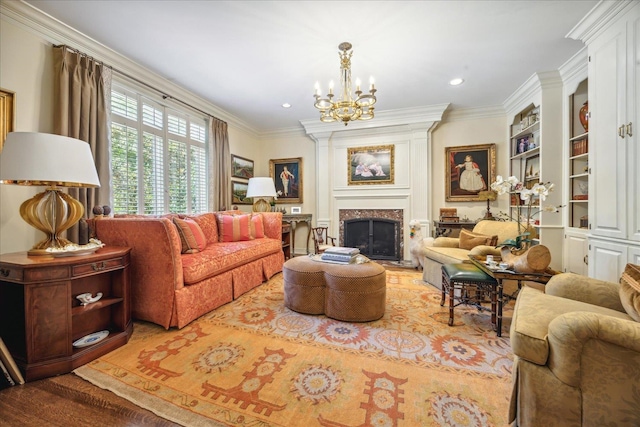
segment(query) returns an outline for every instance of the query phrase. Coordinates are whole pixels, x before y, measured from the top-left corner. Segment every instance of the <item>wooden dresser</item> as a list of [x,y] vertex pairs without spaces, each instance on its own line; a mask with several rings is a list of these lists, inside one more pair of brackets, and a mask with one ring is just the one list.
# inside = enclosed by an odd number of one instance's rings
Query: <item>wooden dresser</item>
[[[68,372],[127,343],[133,330],[131,315],[129,265],[130,248],[118,247],[105,247],[90,255],[59,257],[48,256],[30,257],[25,252],[0,255],[0,334],[23,373],[26,382]],[[84,347],[74,347],[72,343],[86,336],[107,329],[110,335],[100,341]],[[83,306],[75,296],[85,293],[97,294],[99,291],[104,295],[99,301]]]

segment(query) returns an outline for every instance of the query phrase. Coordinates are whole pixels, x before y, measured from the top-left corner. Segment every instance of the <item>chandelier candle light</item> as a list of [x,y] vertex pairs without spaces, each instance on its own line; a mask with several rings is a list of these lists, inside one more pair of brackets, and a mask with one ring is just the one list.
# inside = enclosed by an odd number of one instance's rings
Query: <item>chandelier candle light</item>
[[327,122],[342,121],[346,126],[350,121],[361,120],[371,120],[374,116],[374,105],[376,101],[375,95],[376,91],[372,77],[370,80],[369,94],[363,94],[360,88],[360,80],[356,78],[356,97],[354,100],[351,92],[352,88],[351,77],[351,67],[352,45],[347,42],[343,42],[338,46],[341,52],[339,53],[341,74],[340,78],[341,84],[341,97],[333,102],[333,81],[330,82],[329,91],[325,98],[322,97],[322,93],[318,82],[316,82],[314,95],[315,99],[314,105],[320,112],[320,121]]
[[84,214],[84,207],[80,202],[62,191],[60,187],[99,187],[100,183],[89,144],[80,140],[63,136],[43,133],[19,132],[8,133],[0,158],[0,183],[33,186],[46,186],[45,191],[22,203],[20,207],[20,214],[26,223],[45,233],[47,237],[28,251],[28,255],[50,255],[52,250],[61,250],[72,242],[59,235],[80,220]]

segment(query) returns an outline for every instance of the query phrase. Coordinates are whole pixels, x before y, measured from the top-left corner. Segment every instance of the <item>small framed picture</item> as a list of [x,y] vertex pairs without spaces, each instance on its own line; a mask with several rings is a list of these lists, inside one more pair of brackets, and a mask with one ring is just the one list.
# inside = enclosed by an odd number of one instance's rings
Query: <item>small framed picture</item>
[[254,163],[252,160],[248,159],[232,154],[232,177],[248,179],[254,177]]
[[291,207],[291,214],[299,214],[303,213],[301,211],[301,207]]

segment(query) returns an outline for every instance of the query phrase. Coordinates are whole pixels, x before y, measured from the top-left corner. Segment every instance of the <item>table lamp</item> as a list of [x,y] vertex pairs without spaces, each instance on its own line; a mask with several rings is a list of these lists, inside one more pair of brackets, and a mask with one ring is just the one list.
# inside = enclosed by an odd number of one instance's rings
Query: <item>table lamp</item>
[[490,211],[490,203],[491,201],[495,201],[497,198],[497,194],[496,192],[492,190],[487,190],[489,191],[480,191],[478,194],[479,200],[486,200],[487,202],[487,210],[485,216],[481,219],[486,220],[493,220],[495,219],[492,215]]
[[6,139],[0,157],[0,183],[33,186],[47,186],[46,190],[21,204],[20,214],[24,221],[35,228],[45,233],[47,237],[32,247],[27,255],[49,255],[48,248],[63,248],[71,242],[59,235],[78,222],[84,213],[84,208],[80,202],[62,191],[60,187],[99,187],[100,183],[89,144],[77,139],[53,134],[24,132],[11,132]]
[[249,179],[246,197],[254,198],[253,212],[267,212],[271,210],[270,203],[263,198],[270,197],[275,197],[277,196],[274,183],[272,179],[268,177],[255,177]]

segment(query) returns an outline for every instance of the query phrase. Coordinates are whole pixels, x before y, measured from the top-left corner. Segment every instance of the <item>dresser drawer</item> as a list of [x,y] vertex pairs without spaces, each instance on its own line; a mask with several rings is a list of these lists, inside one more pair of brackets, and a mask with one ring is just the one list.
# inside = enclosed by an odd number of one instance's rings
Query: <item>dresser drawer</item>
[[119,269],[124,268],[125,262],[123,257],[118,257],[116,258],[108,259],[104,260],[96,261],[84,264],[80,264],[73,266],[72,271],[72,276],[75,277],[97,273],[109,270],[115,270]]

